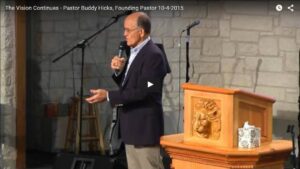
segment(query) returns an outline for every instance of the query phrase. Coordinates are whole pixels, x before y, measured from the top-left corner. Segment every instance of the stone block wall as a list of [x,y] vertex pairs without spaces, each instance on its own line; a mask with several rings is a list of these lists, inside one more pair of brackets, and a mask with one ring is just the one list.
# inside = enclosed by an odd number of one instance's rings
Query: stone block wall
[[[14,12],[4,12],[2,9],[0,12],[0,46],[1,50],[0,55],[0,168],[5,169],[14,169],[16,166],[15,159],[16,161],[16,127],[15,123],[16,119],[16,95],[15,91],[16,87],[15,82],[14,84],[16,74],[15,73],[16,54],[15,51],[15,16]],[[1,1],[0,4],[1,6],[5,4],[5,1]]]
[[[165,50],[173,72],[166,77],[164,88],[165,134],[182,132],[182,110],[178,111],[182,104],[182,94],[179,90],[179,85],[185,81],[185,32],[180,37],[180,32],[189,24],[196,20],[200,20],[200,24],[191,30],[190,43],[190,62],[191,66],[189,74],[191,78],[190,82],[206,85],[228,88],[238,88],[276,98],[273,115],[275,119],[281,119],[293,124],[297,124],[298,107],[297,100],[299,93],[298,84],[300,36],[300,11],[289,12],[286,8],[290,2],[282,2],[284,10],[278,13],[275,9],[276,2],[264,0],[266,1],[187,1],[174,3],[184,7],[184,11],[147,11],[152,19],[152,38],[155,42],[164,44]],[[81,51],[76,50],[55,63],[51,61],[60,55],[81,40],[99,30],[108,22],[110,17],[119,13],[121,11],[99,11],[95,12],[89,11],[43,11],[30,13],[30,25],[28,42],[31,51],[28,57],[30,82],[28,91],[31,96],[28,101],[35,104],[30,106],[32,111],[28,111],[30,124],[29,130],[34,132],[37,139],[29,140],[29,145],[40,145],[41,135],[39,119],[44,118],[42,105],[50,102],[67,103],[74,94],[79,91],[80,77]],[[110,62],[112,56],[117,54],[118,45],[122,37],[122,19],[118,22],[93,39],[86,49],[84,76],[84,90],[86,95],[89,88],[98,88],[115,89],[116,87],[111,79]],[[106,104],[101,104],[101,124],[107,134],[108,132],[112,109]],[[279,127],[274,126],[274,138],[287,137],[285,126]],[[294,2],[296,6],[300,6],[299,2]]]

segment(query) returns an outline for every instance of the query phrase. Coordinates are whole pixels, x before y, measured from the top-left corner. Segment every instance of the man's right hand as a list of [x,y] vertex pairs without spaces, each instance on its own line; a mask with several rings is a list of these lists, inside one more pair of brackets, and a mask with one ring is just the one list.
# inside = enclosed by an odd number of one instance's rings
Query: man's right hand
[[115,71],[122,71],[125,65],[126,59],[124,57],[114,56],[111,62],[111,68]]

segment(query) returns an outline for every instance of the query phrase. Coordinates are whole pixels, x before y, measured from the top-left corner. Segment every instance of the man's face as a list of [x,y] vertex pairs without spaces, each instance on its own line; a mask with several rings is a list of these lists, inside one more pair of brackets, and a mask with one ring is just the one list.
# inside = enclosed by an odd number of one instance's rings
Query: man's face
[[137,26],[137,18],[133,16],[129,16],[125,19],[124,24],[124,35],[126,42],[127,40],[127,45],[131,47],[136,47],[137,45],[143,41],[143,35],[144,37],[143,30],[143,29]]

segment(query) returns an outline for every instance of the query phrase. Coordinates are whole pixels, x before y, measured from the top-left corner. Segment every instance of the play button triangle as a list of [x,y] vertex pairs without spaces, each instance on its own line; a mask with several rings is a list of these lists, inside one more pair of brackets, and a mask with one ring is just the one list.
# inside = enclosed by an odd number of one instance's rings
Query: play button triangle
[[154,84],[148,81],[147,82],[147,86],[148,88],[154,85]]

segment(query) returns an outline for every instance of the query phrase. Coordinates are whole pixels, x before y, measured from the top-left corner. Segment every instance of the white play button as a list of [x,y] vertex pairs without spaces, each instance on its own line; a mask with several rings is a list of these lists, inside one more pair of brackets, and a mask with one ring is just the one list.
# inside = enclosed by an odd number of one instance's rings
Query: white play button
[[154,84],[148,81],[147,82],[147,86],[148,88],[154,85]]

